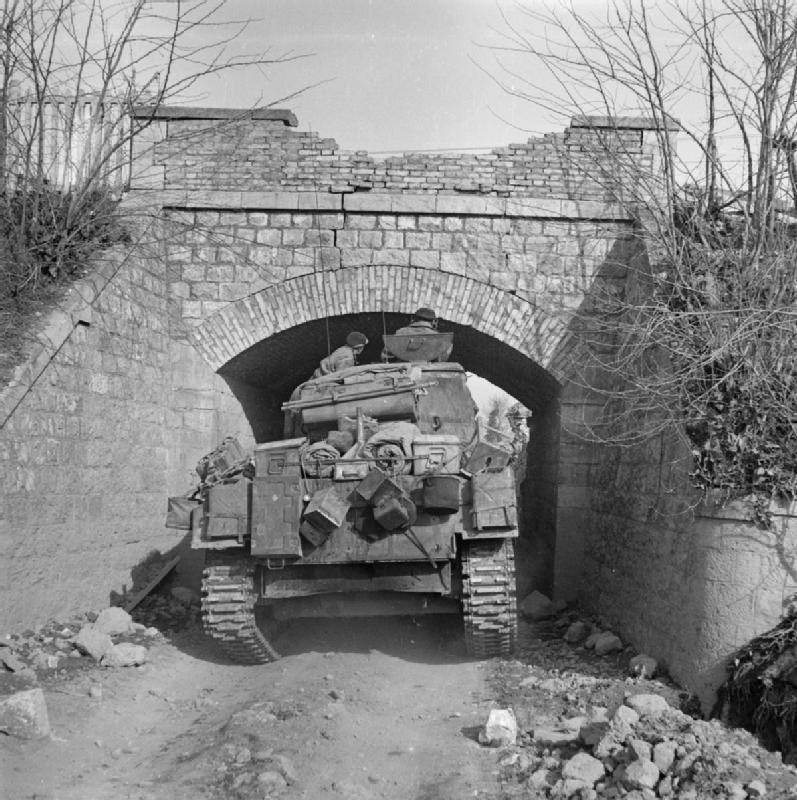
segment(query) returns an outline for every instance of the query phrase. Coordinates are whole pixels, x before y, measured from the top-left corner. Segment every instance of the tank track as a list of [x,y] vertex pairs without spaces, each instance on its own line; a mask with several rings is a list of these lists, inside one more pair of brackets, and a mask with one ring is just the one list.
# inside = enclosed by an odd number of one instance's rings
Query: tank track
[[257,626],[255,617],[254,564],[248,555],[207,550],[202,583],[201,613],[205,633],[218,643],[227,656],[237,663],[248,664],[264,664],[281,657]]
[[475,540],[462,542],[462,601],[466,648],[469,654],[478,658],[508,656],[513,653],[517,637],[517,611],[513,539],[509,538],[497,540]]

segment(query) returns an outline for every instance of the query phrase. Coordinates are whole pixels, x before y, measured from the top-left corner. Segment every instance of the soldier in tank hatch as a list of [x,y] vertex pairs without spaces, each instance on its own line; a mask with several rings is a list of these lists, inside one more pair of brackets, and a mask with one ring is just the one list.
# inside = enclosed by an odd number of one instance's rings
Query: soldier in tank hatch
[[359,331],[353,331],[347,335],[345,344],[335,350],[320,362],[319,366],[314,372],[311,378],[316,378],[336,372],[356,365],[358,357],[368,343],[367,337]]
[[437,315],[433,309],[426,307],[421,307],[416,310],[409,325],[398,329],[394,335],[429,334],[437,332]]
[[[420,307],[415,312],[409,325],[399,328],[395,333],[396,336],[415,336],[422,335],[426,336],[430,335],[434,336],[440,333],[437,329],[438,319],[435,311],[428,307]],[[451,352],[451,345],[444,352],[440,352],[433,360],[447,360]]]

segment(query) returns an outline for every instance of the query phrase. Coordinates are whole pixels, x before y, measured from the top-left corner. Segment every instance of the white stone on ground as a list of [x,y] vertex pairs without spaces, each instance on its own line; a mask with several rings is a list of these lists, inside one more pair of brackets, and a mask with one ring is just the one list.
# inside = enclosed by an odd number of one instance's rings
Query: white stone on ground
[[148,659],[148,650],[145,646],[129,643],[121,643],[112,646],[109,650],[104,653],[101,659],[102,666],[111,667],[116,667],[137,666],[146,663]]
[[655,717],[660,716],[671,708],[663,696],[656,694],[638,694],[627,697],[624,701],[625,705],[637,711],[640,717]]
[[676,744],[671,740],[666,740],[656,744],[653,749],[653,755],[652,759],[659,769],[662,774],[667,774],[673,766],[676,753]]
[[479,733],[479,742],[492,748],[516,744],[518,728],[513,709],[492,709],[484,727]]
[[632,786],[641,789],[653,789],[659,781],[660,775],[659,769],[652,761],[642,760],[636,760],[627,765],[625,772],[625,781]]
[[97,630],[93,624],[86,624],[81,629],[73,641],[75,647],[83,653],[92,656],[96,660],[100,660],[105,653],[113,647],[113,642],[111,638],[107,633]]
[[568,760],[564,765],[562,769],[562,778],[580,781],[590,787],[592,786],[605,775],[605,768],[601,761],[585,752],[580,752]]
[[132,618],[128,612],[119,607],[109,607],[100,612],[93,624],[96,631],[110,635],[125,634],[135,633],[135,628]]
[[36,739],[45,737],[50,735],[50,726],[44,694],[40,687],[18,692],[0,700],[0,732],[16,737],[28,739]]

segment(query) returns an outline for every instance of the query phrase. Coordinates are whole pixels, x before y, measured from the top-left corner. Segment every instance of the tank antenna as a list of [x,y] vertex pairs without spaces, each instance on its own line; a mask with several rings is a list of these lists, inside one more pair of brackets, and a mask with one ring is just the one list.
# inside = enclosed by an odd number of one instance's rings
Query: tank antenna
[[[329,302],[327,294],[327,284],[325,272],[322,263],[321,274],[322,288],[325,310],[328,312],[329,308]],[[331,341],[329,323],[329,318],[328,314],[324,317],[327,346],[327,358],[331,353]],[[319,246],[313,247],[313,270],[314,276],[318,271],[318,264]],[[320,242],[321,225],[319,215],[315,213],[314,218],[314,223],[319,234],[319,240]],[[314,198],[314,210],[319,211],[317,194]]]

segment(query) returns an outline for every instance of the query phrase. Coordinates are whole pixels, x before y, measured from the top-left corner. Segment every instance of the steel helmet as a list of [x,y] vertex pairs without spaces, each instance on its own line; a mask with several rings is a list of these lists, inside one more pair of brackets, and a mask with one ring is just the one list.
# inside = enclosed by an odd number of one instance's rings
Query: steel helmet
[[434,310],[430,308],[426,307],[418,308],[414,315],[414,319],[433,321],[437,318],[437,316]]
[[354,331],[348,334],[346,338],[346,343],[348,346],[353,348],[358,347],[364,347],[368,344],[368,340],[366,336],[360,332]]

